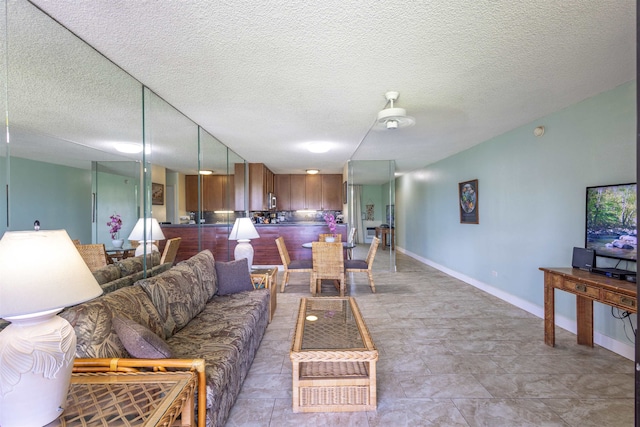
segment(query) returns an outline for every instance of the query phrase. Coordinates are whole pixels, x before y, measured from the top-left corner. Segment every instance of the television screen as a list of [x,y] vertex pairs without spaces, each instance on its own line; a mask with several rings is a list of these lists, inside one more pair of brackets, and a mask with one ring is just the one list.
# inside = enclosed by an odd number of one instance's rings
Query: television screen
[[586,192],[586,248],[594,250],[597,256],[637,261],[637,200],[636,184],[627,184],[587,187]]

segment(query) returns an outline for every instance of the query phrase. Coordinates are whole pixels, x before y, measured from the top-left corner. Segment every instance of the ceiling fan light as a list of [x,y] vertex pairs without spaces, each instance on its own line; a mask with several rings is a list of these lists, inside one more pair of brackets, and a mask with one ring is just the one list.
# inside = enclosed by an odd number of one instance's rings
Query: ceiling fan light
[[377,124],[379,128],[386,129],[394,129],[411,126],[415,124],[415,118],[408,116],[404,108],[393,107],[393,103],[398,97],[398,92],[388,92],[386,96],[388,101],[392,103],[390,108],[386,108],[380,111],[377,116]]

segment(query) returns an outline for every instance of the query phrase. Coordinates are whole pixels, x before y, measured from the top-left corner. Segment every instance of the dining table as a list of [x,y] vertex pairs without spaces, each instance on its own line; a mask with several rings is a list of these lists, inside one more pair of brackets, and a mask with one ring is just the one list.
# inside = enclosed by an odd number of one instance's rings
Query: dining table
[[[338,243],[342,243],[343,249],[352,249],[356,247],[356,244],[352,242],[336,242]],[[313,242],[307,242],[302,244],[302,247],[309,249],[312,249],[312,246]]]
[[106,253],[111,263],[128,258],[129,257],[134,257],[136,248],[130,245],[125,245],[121,247],[115,247],[109,246],[105,248]]

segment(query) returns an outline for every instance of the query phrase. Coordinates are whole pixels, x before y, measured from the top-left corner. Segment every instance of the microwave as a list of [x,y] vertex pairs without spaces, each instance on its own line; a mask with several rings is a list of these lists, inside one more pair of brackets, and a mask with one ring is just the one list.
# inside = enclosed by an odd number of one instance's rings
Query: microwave
[[267,195],[267,209],[272,210],[276,210],[277,204],[277,199],[274,193],[270,192]]

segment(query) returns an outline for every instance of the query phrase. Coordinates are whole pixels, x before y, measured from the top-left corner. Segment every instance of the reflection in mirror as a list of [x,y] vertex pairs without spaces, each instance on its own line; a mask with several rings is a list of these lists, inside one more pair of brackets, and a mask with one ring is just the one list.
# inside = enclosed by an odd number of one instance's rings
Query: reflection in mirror
[[[234,165],[240,165],[244,176],[244,161],[206,132],[202,132],[196,124],[95,50],[26,1],[8,0],[0,15],[0,21],[7,31],[0,31],[0,51],[4,66],[0,72],[4,90],[0,96],[8,118],[8,132],[3,132],[0,151],[0,184],[4,190],[0,202],[0,234],[7,230],[31,229],[36,218],[44,229],[63,228],[74,238],[84,243],[112,243],[107,222],[111,214],[120,214],[123,222],[119,237],[126,239],[140,216],[153,216],[168,227],[194,222],[191,253],[206,248],[215,251],[215,236],[206,242],[201,232],[200,218],[206,220],[201,198],[202,185],[196,177],[195,203],[186,190],[188,176],[197,176],[201,166],[218,171],[226,178],[223,210],[244,211],[244,202],[239,208],[235,195],[245,180],[234,180]],[[115,149],[116,144],[139,149],[134,152],[120,152]],[[222,255],[228,254],[226,232]],[[234,213],[220,220],[224,223],[232,221]],[[246,193],[242,187],[240,193],[244,198]]]
[[115,152],[115,142],[142,143],[141,106],[141,85],[89,46],[27,2],[8,1],[7,6],[7,68],[9,133],[10,143],[10,160],[5,162],[9,184],[9,200],[7,228],[12,230],[31,229],[35,220],[39,220],[43,229],[63,228],[74,238],[86,243],[97,242],[98,236],[105,236],[106,221],[100,222],[96,210],[98,196],[92,188],[91,161],[136,161],[140,155],[126,155]]
[[144,98],[145,148],[144,153],[145,165],[143,179],[143,198],[144,216],[155,218],[162,226],[165,239],[157,245],[162,252],[167,238],[182,237],[185,245],[195,245],[201,247],[200,236],[196,226],[188,236],[169,226],[186,222],[197,223],[195,216],[189,212],[199,212],[199,201],[197,195],[200,187],[197,181],[195,195],[187,194],[186,176],[197,176],[199,168],[199,130],[196,124],[152,91],[144,87]]
[[[6,119],[0,137],[0,237],[8,226],[8,208],[7,204],[8,196],[8,179],[9,167],[8,163],[9,157],[9,147],[7,143],[8,124]],[[5,109],[7,105],[6,99],[7,91],[7,75],[8,71],[7,62],[7,49],[6,26],[7,22],[6,17],[6,7],[0,7],[0,64],[2,65],[0,69],[0,108],[5,114],[7,118],[7,112]]]
[[369,246],[376,233],[381,240],[376,256],[374,267],[390,271],[395,271],[395,246],[393,242],[395,234],[395,162],[384,160],[349,160],[348,171],[349,194],[348,201],[348,221],[351,227],[355,226],[357,230],[356,242],[365,248]]

